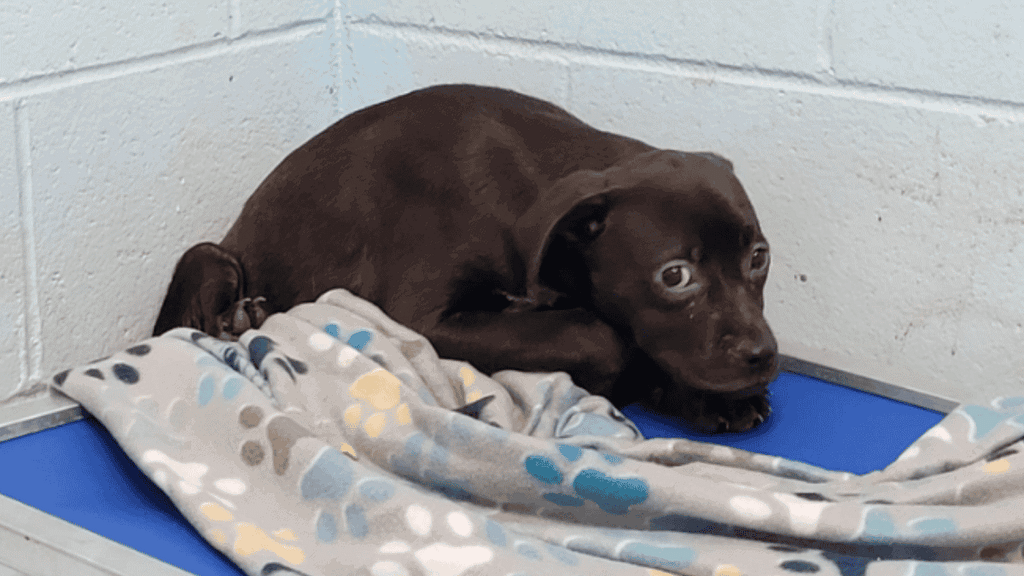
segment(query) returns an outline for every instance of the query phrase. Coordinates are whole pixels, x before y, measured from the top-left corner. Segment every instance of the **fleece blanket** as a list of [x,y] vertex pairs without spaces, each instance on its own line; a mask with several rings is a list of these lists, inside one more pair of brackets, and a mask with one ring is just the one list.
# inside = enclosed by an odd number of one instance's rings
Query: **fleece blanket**
[[999,399],[988,406],[962,406],[923,436],[887,469],[858,477],[792,461],[684,439],[645,439],[609,402],[575,387],[566,375],[503,371],[488,377],[464,362],[439,359],[427,341],[342,289],[268,320],[236,342],[222,341],[182,328],[56,376],[53,384],[78,401],[108,429],[130,457],[170,498],[200,533],[250,575],[549,575],[724,576],[790,574],[895,576],[955,574],[966,576],[1024,575],[1021,552],[1024,535],[1024,398]]

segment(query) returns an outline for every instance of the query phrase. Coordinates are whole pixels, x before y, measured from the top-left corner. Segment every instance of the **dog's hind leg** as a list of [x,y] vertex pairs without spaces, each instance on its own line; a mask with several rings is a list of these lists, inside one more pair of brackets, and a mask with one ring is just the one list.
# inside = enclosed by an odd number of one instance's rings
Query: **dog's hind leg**
[[154,327],[153,334],[159,335],[175,327],[192,327],[219,338],[233,340],[250,328],[259,327],[266,318],[265,301],[262,297],[252,298],[245,297],[245,276],[244,269],[235,255],[216,244],[202,243],[189,249],[182,257],[177,264],[165,299]]

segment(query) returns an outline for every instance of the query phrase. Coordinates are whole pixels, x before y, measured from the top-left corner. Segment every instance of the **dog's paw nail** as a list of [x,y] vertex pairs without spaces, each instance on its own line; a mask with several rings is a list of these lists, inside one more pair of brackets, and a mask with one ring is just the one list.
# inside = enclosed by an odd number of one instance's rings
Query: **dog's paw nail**
[[267,300],[262,296],[250,299],[246,297],[244,306],[248,319],[249,328],[260,328],[268,316],[263,306]]

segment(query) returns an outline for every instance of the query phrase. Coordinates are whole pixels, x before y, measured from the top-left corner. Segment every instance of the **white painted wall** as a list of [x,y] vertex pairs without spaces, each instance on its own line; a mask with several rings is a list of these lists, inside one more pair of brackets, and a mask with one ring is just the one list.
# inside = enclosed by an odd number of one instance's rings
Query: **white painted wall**
[[588,1],[522,0],[504,2],[208,0],[144,1],[3,0],[0,4],[0,367],[0,394],[147,336],[176,258],[192,243],[219,239],[249,193],[288,151],[348,111],[433,83],[462,81],[513,88],[554,101],[598,127],[628,134],[662,147],[719,152],[733,159],[773,245],[773,269],[767,292],[767,314],[786,349],[820,349],[847,360],[847,367],[874,365],[904,367],[924,376],[923,388],[967,402],[1024,392],[1024,11],[1008,0],[866,2],[855,0]]

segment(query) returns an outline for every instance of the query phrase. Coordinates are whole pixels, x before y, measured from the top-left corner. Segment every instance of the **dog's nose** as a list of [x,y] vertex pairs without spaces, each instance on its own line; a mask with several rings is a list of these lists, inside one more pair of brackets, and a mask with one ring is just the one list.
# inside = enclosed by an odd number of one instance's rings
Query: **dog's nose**
[[760,371],[766,369],[771,363],[774,358],[775,354],[772,350],[762,349],[755,353],[748,356],[747,363],[752,369]]
[[776,355],[775,347],[765,344],[761,344],[753,347],[745,352],[746,361],[747,365],[752,372],[762,372],[768,370],[774,362]]

